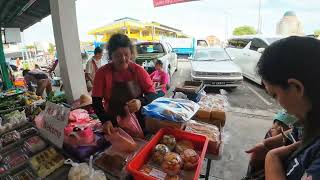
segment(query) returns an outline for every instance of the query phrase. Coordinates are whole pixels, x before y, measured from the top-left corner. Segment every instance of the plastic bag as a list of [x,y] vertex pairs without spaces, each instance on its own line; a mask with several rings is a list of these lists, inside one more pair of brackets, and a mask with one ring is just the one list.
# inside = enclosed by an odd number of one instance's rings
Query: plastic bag
[[226,111],[229,106],[228,98],[224,95],[219,94],[213,95],[209,95],[211,94],[204,96],[203,95],[200,101],[197,103],[200,105],[200,109],[211,111],[211,110],[215,110]]
[[178,122],[184,122],[190,120],[195,114],[198,110],[199,109],[199,105],[193,101],[182,99],[162,98],[158,98],[148,105],[143,107],[142,113],[147,116],[153,118],[170,120]]
[[112,131],[110,135],[105,135],[106,140],[109,141],[114,149],[115,150],[123,152],[131,152],[135,150],[137,146],[136,142],[134,141],[132,137],[123,130],[120,128],[115,128],[110,131]]
[[92,156],[90,157],[89,166],[87,163],[83,163],[77,164],[79,163],[75,163],[70,159],[66,160],[64,164],[68,164],[72,165],[72,166],[68,174],[68,180],[106,180],[106,177],[104,173],[100,170],[94,170],[92,166]]
[[69,115],[69,121],[74,122],[76,122],[90,119],[89,115],[87,111],[83,109],[78,109],[71,111]]
[[127,114],[125,117],[117,116],[117,119],[118,125],[130,135],[133,137],[138,138],[144,138],[144,135],[141,127],[135,114],[134,113],[130,113],[128,107],[125,107],[126,114]]

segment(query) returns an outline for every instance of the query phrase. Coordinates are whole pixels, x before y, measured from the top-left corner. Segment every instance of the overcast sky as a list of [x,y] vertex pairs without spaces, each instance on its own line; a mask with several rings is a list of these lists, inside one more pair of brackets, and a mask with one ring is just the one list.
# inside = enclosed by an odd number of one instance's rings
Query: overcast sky
[[[88,41],[93,40],[92,36],[86,35],[89,30],[105,25],[117,19],[125,17],[130,17],[148,22],[154,21],[176,28],[180,29],[187,34],[199,38],[203,38],[209,35],[215,35],[224,40],[226,33],[226,28],[230,37],[234,28],[243,25],[249,25],[257,28],[258,20],[258,0],[203,0],[166,6],[154,8],[152,0],[77,0],[76,4],[77,8],[77,15],[79,36],[81,41]],[[313,33],[315,29],[320,29],[320,0],[262,0],[262,33],[270,35],[275,34],[276,29],[276,25],[286,11],[294,11],[304,26],[304,31],[307,35]],[[35,41],[54,41],[52,26],[51,15],[24,31],[23,35],[26,45]]]

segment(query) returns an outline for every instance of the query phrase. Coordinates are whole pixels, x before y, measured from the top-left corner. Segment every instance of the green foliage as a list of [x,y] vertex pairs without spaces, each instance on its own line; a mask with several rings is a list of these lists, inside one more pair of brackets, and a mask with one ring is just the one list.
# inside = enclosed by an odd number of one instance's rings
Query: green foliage
[[314,31],[314,35],[319,36],[320,36],[320,29],[318,29]]
[[233,32],[233,35],[239,36],[244,35],[250,35],[257,34],[256,29],[255,31],[254,27],[248,26],[242,26],[235,28]]

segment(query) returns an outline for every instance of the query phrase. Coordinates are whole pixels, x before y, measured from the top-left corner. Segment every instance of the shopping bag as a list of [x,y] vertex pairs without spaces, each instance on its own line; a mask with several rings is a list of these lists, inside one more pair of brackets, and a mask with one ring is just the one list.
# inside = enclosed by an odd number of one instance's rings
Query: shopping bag
[[112,144],[112,148],[116,151],[125,152],[131,152],[135,150],[137,146],[136,142],[133,139],[130,135],[126,133],[123,129],[119,128],[113,128],[110,135],[105,135],[106,140],[110,142]]
[[117,116],[117,120],[119,127],[120,127],[127,132],[127,133],[133,137],[138,138],[144,138],[144,135],[141,127],[135,114],[134,113],[130,113],[128,108],[127,106],[125,107],[126,115],[124,116]]

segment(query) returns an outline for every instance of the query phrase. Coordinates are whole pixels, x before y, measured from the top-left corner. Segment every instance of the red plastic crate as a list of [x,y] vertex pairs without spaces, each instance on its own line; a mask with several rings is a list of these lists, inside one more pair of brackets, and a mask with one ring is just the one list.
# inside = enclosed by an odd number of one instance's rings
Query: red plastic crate
[[142,148],[138,154],[128,163],[127,169],[131,175],[133,175],[134,179],[137,180],[156,180],[156,178],[150,177],[139,171],[146,163],[149,159],[154,148],[160,141],[164,135],[172,135],[178,140],[176,141],[183,140],[187,140],[191,141],[195,145],[195,149],[201,152],[198,165],[196,169],[195,170],[195,174],[193,178],[194,180],[198,180],[199,178],[200,173],[202,165],[202,163],[205,157],[208,144],[208,139],[206,136],[194,134],[189,132],[186,132],[181,130],[168,128],[164,128],[159,130],[157,134],[146,144],[144,148]]

